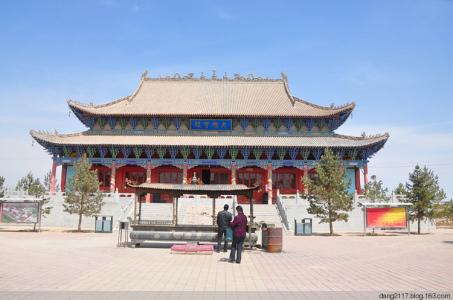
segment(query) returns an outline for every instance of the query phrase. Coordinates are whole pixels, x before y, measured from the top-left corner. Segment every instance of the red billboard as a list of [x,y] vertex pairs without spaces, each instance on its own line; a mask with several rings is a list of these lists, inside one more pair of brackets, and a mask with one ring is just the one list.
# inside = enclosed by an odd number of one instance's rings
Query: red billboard
[[377,227],[384,228],[388,227],[397,228],[407,228],[407,221],[406,208],[402,207],[394,207],[392,208],[367,208],[366,213],[367,227]]

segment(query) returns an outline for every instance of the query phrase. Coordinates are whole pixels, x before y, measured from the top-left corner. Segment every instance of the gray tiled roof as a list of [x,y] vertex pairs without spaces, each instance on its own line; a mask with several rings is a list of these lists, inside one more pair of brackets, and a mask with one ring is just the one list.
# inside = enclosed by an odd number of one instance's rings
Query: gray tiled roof
[[259,147],[334,147],[339,147],[343,148],[354,147],[366,147],[377,143],[384,142],[388,139],[388,134],[365,137],[356,137],[340,135],[335,134],[331,136],[227,136],[176,136],[144,135],[95,135],[91,133],[85,132],[73,134],[51,134],[42,132],[30,131],[31,135],[42,144],[67,145],[119,145],[130,146],[134,145],[151,146],[201,146],[224,147],[244,146]]
[[68,104],[72,108],[96,115],[165,115],[192,116],[248,116],[265,117],[275,116],[298,117],[326,117],[335,115],[341,112],[350,112],[355,107],[354,103],[347,104],[340,107],[326,107],[318,106],[292,96],[289,90],[286,78],[273,80],[265,79],[239,79],[233,80],[229,79],[217,80],[161,78],[147,78],[143,77],[137,90],[131,95],[103,105],[88,105],[70,100]]

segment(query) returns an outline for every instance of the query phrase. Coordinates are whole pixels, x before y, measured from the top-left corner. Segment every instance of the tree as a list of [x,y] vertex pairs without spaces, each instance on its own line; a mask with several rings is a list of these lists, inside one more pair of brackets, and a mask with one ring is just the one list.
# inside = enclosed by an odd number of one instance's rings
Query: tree
[[45,217],[51,213],[52,207],[48,206],[49,201],[50,201],[49,197],[46,197],[46,188],[41,182],[39,178],[35,178],[30,171],[26,176],[22,177],[18,182],[16,186],[16,190],[26,191],[29,195],[39,199],[41,217]]
[[445,218],[448,224],[449,223],[453,221],[453,199],[449,199],[451,200],[447,202],[441,204],[440,217]]
[[45,195],[46,191],[45,187],[44,186],[41,182],[39,178],[35,178],[33,174],[30,171],[26,176],[22,177],[17,183],[16,186],[16,190],[19,191],[24,191],[28,193],[28,195],[33,196],[37,198],[41,198]]
[[[49,169],[49,172],[47,172],[44,178],[44,185],[47,191],[50,192],[51,186],[51,172]],[[55,190],[56,192],[60,191],[60,187],[58,183],[56,178],[55,177],[56,183]]]
[[4,197],[5,192],[4,181],[5,183],[5,178],[2,176],[0,176],[0,197]]
[[91,165],[85,155],[75,166],[75,176],[71,185],[73,188],[67,193],[63,204],[64,210],[70,214],[76,214],[79,216],[78,225],[78,231],[81,232],[82,216],[90,217],[100,212],[103,204],[103,196],[99,188],[98,174],[96,170],[90,170]]
[[324,154],[321,158],[320,162],[315,166],[315,173],[313,179],[306,177],[304,179],[304,184],[307,188],[309,192],[308,200],[309,204],[308,213],[314,214],[320,219],[320,223],[329,223],[330,235],[333,235],[333,222],[338,221],[348,221],[348,216],[347,212],[352,210],[352,196],[348,193],[347,188],[348,184],[344,180],[344,169],[340,160],[330,149],[326,149]]
[[400,183],[399,184],[393,192],[396,197],[400,202],[405,200],[407,197],[407,191],[404,184]]
[[436,219],[444,219],[447,224],[448,224],[453,221],[453,199],[451,199],[447,202],[442,202],[434,205],[433,210],[433,217]]
[[433,171],[428,169],[426,166],[422,168],[417,164],[413,172],[409,174],[409,183],[406,183],[407,197],[407,201],[412,204],[410,209],[413,216],[417,221],[418,225],[417,233],[420,234],[420,225],[422,220],[427,219],[432,219],[434,215],[433,206],[445,198],[445,192],[440,187],[438,181],[438,176],[434,175]]
[[387,194],[388,193],[388,189],[383,187],[383,183],[382,180],[377,181],[377,177],[376,175],[372,175],[371,177],[371,181],[370,181],[365,185],[364,190],[364,195],[365,195],[367,199],[371,200],[373,202],[387,202],[391,199],[390,198]]

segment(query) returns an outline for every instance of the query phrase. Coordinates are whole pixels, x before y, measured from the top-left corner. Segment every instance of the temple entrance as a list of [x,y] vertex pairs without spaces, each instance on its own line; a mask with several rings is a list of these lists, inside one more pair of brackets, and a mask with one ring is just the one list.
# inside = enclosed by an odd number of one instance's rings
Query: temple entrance
[[126,180],[130,180],[139,184],[146,182],[146,169],[140,166],[134,165],[127,165],[121,167],[117,169],[116,176],[116,185],[120,193],[134,193],[134,190],[126,185]]
[[201,175],[201,177],[203,184],[211,184],[211,171],[208,169],[203,169]]
[[[151,174],[151,182],[158,183],[178,184],[182,184],[183,180],[183,171],[179,168],[174,166],[168,165],[163,165],[156,168],[152,170]],[[150,201],[156,203],[171,203],[172,199],[168,194],[162,193],[156,193],[151,194]]]
[[231,182],[230,170],[224,167],[218,166],[197,166],[188,170],[188,182],[191,182],[194,175],[201,180],[203,184],[230,184]]
[[272,183],[273,197],[276,197],[277,191],[278,189],[281,194],[295,194],[299,191],[303,191],[304,187],[301,179],[303,175],[303,171],[297,168],[293,167],[280,167],[282,168],[275,169],[272,174]]
[[[267,180],[267,171],[259,167],[246,167],[238,169],[237,174],[237,184],[243,184],[249,187],[253,187],[257,185],[261,187],[253,191],[253,199],[254,203],[262,203],[265,195],[265,188]],[[243,196],[239,196],[238,199],[239,203],[246,203],[247,199]]]

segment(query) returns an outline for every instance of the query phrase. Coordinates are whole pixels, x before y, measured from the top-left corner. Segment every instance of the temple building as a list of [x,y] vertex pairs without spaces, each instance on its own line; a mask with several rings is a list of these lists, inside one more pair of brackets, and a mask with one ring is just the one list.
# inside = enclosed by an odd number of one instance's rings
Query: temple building
[[[57,166],[61,166],[61,187],[64,192],[67,181],[74,176],[74,164],[84,153],[97,171],[102,191],[124,193],[133,192],[126,184],[126,178],[136,182],[183,183],[189,184],[194,176],[204,184],[240,184],[262,186],[254,194],[254,203],[272,203],[275,199],[277,191],[282,194],[293,194],[304,191],[302,178],[313,173],[315,163],[319,160],[326,148],[332,149],[343,160],[350,193],[361,193],[361,182],[366,183],[368,174],[367,164],[370,158],[384,146],[389,134],[356,137],[336,134],[335,130],[346,121],[355,107],[355,103],[326,107],[316,105],[296,97],[290,91],[287,78],[283,73],[281,79],[266,79],[252,76],[243,77],[235,73],[234,78],[212,76],[209,80],[202,74],[198,79],[191,74],[183,76],[177,75],[171,77],[149,78],[146,71],[142,76],[138,88],[130,95],[102,105],[84,104],[69,99],[68,104],[71,110],[88,129],[81,133],[62,134],[31,131],[31,136],[51,154],[53,160],[51,189],[54,193]],[[166,202],[171,200],[165,195],[147,195],[143,202]]]

